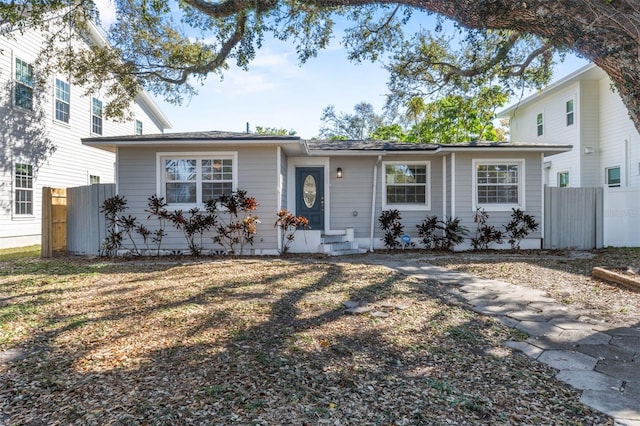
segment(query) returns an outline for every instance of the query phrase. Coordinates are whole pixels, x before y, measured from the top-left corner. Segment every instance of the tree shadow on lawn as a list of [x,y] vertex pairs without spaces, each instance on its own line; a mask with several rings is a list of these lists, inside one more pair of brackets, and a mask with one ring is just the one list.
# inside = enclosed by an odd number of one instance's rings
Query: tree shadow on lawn
[[[315,424],[321,421],[364,424],[463,422],[515,422],[518,415],[525,422],[592,418],[594,424],[606,423],[607,418],[591,413],[577,402],[576,395],[552,379],[553,371],[499,347],[499,341],[518,337],[493,321],[453,305],[447,305],[422,289],[423,283],[371,266],[289,260],[257,272],[228,265],[212,274],[215,264],[185,267],[163,277],[165,281],[147,288],[121,284],[126,290],[117,293],[115,284],[103,295],[98,287],[93,298],[76,300],[72,290],[55,303],[69,303],[69,315],[49,316],[50,323],[20,344],[29,355],[23,359],[0,367],[0,394],[5,400],[3,408],[8,424],[21,424],[37,422],[145,424]],[[345,315],[342,302],[348,299],[378,304],[386,300],[412,302],[408,309],[390,311],[387,318]]]

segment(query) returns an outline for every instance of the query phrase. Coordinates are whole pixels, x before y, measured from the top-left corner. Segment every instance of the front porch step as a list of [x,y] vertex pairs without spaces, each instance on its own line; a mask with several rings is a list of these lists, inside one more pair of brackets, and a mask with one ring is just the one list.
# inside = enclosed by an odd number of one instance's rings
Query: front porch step
[[367,252],[367,250],[365,249],[355,248],[353,249],[341,250],[328,252],[327,255],[332,256],[352,255],[357,254],[363,254]]
[[319,247],[319,252],[332,256],[336,256],[354,254],[359,254],[366,253],[366,250],[359,248],[357,243],[353,241],[353,229],[347,230],[334,230],[321,234],[321,243]]

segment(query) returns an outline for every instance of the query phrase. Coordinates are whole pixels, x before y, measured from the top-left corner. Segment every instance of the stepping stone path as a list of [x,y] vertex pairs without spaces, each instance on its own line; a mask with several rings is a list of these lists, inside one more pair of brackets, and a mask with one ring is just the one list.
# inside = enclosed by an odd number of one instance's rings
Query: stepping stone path
[[378,318],[385,318],[390,315],[389,310],[403,310],[408,308],[412,305],[409,303],[404,303],[385,301],[376,305],[385,310],[374,309],[374,307],[366,303],[352,300],[342,302],[346,309],[344,312],[351,315],[369,313],[370,316]]

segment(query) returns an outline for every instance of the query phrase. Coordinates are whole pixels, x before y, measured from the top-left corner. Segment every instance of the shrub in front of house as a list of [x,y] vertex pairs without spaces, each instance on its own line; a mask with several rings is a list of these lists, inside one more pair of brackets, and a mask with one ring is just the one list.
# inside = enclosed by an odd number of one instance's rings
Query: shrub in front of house
[[278,228],[280,233],[280,242],[281,246],[279,250],[281,255],[285,255],[288,251],[295,238],[295,234],[299,228],[304,230],[309,228],[309,220],[303,216],[297,216],[285,209],[282,209],[276,213],[278,218],[273,226]]
[[521,241],[532,232],[536,231],[539,225],[531,215],[525,213],[520,209],[512,209],[511,220],[508,224],[504,226],[506,232],[509,238],[508,242],[510,243],[512,249],[519,250]]
[[474,221],[477,225],[475,237],[471,239],[471,243],[473,250],[488,250],[491,244],[502,244],[503,240],[503,235],[502,231],[496,229],[495,226],[487,224],[489,216],[487,212],[484,209],[478,208],[474,214]]
[[468,229],[460,224],[460,219],[450,217],[445,220],[440,220],[434,215],[432,216],[427,216],[421,223],[416,225],[418,229],[418,234],[425,249],[440,250],[452,250],[457,245],[463,242],[465,237],[468,233]]
[[401,245],[399,238],[402,236],[404,227],[401,222],[401,215],[400,211],[396,209],[384,210],[379,217],[378,220],[380,228],[384,232],[383,243],[387,249],[398,249]]

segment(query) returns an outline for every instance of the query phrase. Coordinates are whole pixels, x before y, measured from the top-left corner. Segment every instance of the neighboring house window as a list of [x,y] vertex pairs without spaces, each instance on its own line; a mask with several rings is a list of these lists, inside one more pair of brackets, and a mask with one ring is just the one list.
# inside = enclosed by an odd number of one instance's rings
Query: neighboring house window
[[92,98],[92,107],[91,114],[92,120],[91,127],[92,133],[102,135],[103,129],[103,116],[102,101],[96,98]]
[[619,187],[621,184],[620,171],[620,167],[611,167],[605,169],[605,174],[606,184],[610,187]]
[[160,161],[162,181],[161,192],[168,204],[201,204],[225,194],[230,194],[236,186],[237,176],[237,158],[235,154],[223,154],[209,155],[203,154],[202,156],[176,157],[163,156]]
[[537,136],[542,136],[543,134],[543,115],[544,114],[540,113],[537,116]]
[[507,211],[513,208],[519,208],[524,209],[524,160],[473,160],[474,174],[474,204],[473,209],[480,208],[490,211]]
[[15,189],[15,215],[33,215],[33,168],[31,165],[23,163],[15,163],[15,181],[14,185]]
[[142,121],[138,120],[135,120],[135,134],[138,135],[142,135],[143,133],[143,125]]
[[94,175],[90,175],[89,178],[89,182],[91,185],[95,184],[99,184],[100,182],[100,176]]
[[430,162],[384,162],[383,208],[397,208],[403,210],[430,210]]
[[569,185],[569,173],[570,172],[567,171],[563,172],[559,172],[558,175],[558,187],[568,187]]
[[574,100],[570,100],[566,102],[566,126],[570,126],[574,124]]
[[33,109],[33,92],[34,88],[33,71],[32,65],[16,57],[15,70],[14,104],[19,107],[31,110]]
[[60,79],[56,79],[55,84],[55,119],[61,122],[69,123],[70,105],[70,87],[68,83]]

